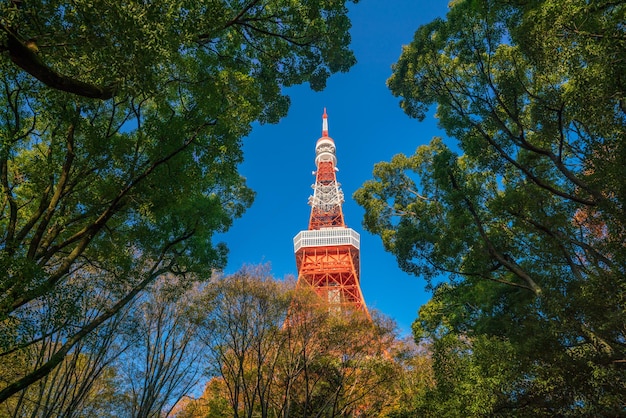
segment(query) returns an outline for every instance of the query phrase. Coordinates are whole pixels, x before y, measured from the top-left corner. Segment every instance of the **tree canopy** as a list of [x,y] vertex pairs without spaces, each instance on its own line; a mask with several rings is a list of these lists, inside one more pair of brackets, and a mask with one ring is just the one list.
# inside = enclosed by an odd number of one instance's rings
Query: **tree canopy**
[[[275,122],[285,115],[290,101],[281,88],[305,82],[320,90],[331,73],[348,69],[355,61],[349,46],[346,0],[281,1],[277,0],[207,1],[118,2],[114,1],[34,2],[9,1],[0,3],[0,272],[0,357],[24,349],[50,334],[61,333],[57,352],[19,379],[0,383],[0,402],[51,372],[79,340],[109,319],[159,276],[169,272],[185,278],[177,282],[184,288],[196,280],[209,279],[211,272],[224,266],[227,249],[212,241],[213,234],[227,230],[252,202],[253,194],[236,168],[242,160],[241,143],[254,122]],[[100,314],[86,322],[73,320],[81,314],[80,296],[86,288],[96,296]]]
[[364,227],[381,236],[386,249],[396,255],[400,268],[426,279],[435,297],[422,308],[413,328],[417,337],[435,340],[435,368],[456,361],[457,393],[447,391],[440,374],[439,399],[467,396],[458,385],[472,383],[490,396],[472,398],[482,404],[469,412],[474,416],[508,412],[525,416],[623,413],[626,376],[626,315],[623,307],[626,288],[626,229],[624,167],[626,160],[626,65],[625,4],[603,1],[513,1],[470,0],[453,2],[447,17],[420,27],[396,64],[387,84],[408,115],[422,120],[434,104],[440,125],[455,143],[436,138],[410,156],[398,154],[391,161],[377,164],[371,179],[354,196],[365,209]]
[[276,100],[280,95],[279,87],[308,82],[316,89],[321,89],[330,73],[345,71],[354,64],[354,56],[348,48],[350,24],[345,3],[359,0],[320,0],[290,1],[262,0],[234,1],[212,0],[198,1],[170,0],[162,2],[120,2],[104,0],[95,2],[90,1],[30,3],[7,1],[0,5],[3,55],[12,64],[52,88],[81,96],[106,100],[140,92],[159,92],[168,84],[180,85],[182,90],[204,88],[218,80],[220,73],[229,80],[233,92],[246,86],[250,104],[280,108],[278,114],[266,112],[265,117],[275,120],[285,112],[285,99]]

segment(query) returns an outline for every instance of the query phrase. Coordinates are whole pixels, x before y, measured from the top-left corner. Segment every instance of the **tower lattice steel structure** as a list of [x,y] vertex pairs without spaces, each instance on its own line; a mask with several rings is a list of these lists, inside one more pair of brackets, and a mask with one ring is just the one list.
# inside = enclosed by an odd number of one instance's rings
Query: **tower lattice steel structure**
[[326,110],[324,108],[322,131],[322,137],[317,140],[315,163],[318,169],[314,172],[316,179],[312,187],[314,191],[309,200],[311,211],[308,230],[302,231],[294,237],[294,248],[298,272],[297,286],[311,286],[322,299],[328,302],[334,311],[342,311],[347,309],[364,311],[367,315],[367,309],[360,286],[360,237],[358,233],[345,225],[342,207],[344,196],[336,177],[336,157],[334,140],[328,136],[328,122]]

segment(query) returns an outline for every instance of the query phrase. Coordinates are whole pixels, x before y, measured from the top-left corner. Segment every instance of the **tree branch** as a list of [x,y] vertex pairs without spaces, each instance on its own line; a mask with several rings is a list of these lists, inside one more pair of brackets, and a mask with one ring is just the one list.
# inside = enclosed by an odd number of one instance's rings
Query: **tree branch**
[[0,391],[0,404],[18,392],[26,388],[47,375],[64,360],[66,356],[72,348],[86,336],[102,324],[112,317],[123,308],[141,291],[152,281],[161,274],[165,273],[171,266],[159,267],[172,247],[192,236],[195,231],[187,231],[187,232],[168,243],[162,248],[158,257],[153,263],[152,267],[147,271],[144,279],[140,282],[125,296],[117,302],[109,309],[82,328],[77,333],[66,339],[64,343],[57,352],[50,357],[46,362],[30,373],[18,380],[10,384]]
[[473,204],[461,189],[452,173],[450,173],[449,176],[453,189],[460,192],[467,209],[473,218],[475,223],[478,228],[480,235],[487,247],[489,254],[493,256],[496,260],[511,272],[522,279],[528,286],[533,293],[537,296],[541,294],[541,289],[527,273],[513,260],[508,256],[499,252],[489,238],[482,222]]
[[34,50],[37,46],[26,44],[19,39],[16,34],[4,27],[0,27],[7,35],[7,42],[6,49],[8,50],[11,61],[23,70],[49,87],[62,91],[84,97],[105,100],[111,99],[116,94],[116,86],[112,85],[106,86],[99,86],[91,84],[60,74],[44,63]]

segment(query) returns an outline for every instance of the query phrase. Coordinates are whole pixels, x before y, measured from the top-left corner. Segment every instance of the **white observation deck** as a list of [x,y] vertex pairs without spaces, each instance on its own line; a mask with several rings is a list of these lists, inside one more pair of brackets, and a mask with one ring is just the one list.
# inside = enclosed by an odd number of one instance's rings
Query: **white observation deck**
[[318,247],[344,245],[350,245],[360,250],[360,236],[357,232],[350,228],[340,228],[325,228],[317,230],[307,230],[299,232],[294,238],[294,253],[304,247]]

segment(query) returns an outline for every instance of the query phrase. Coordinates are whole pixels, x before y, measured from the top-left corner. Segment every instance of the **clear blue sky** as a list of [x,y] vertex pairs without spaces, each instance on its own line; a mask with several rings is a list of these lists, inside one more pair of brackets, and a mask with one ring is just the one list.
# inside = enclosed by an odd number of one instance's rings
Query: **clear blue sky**
[[361,287],[367,305],[395,319],[403,333],[408,333],[419,308],[431,296],[424,289],[424,280],[401,271],[392,255],[384,251],[380,238],[365,231],[362,226],[363,209],[354,202],[352,195],[365,181],[372,178],[372,170],[375,163],[390,160],[393,155],[401,152],[409,154],[436,135],[444,136],[433,116],[420,123],[404,114],[386,86],[386,81],[401,52],[402,45],[409,43],[417,27],[447,13],[447,0],[362,0],[358,4],[350,6],[352,46],[358,62],[349,72],[332,76],[323,92],[314,92],[306,85],[288,89],[291,105],[288,116],[275,125],[256,126],[244,144],[245,161],[240,168],[250,187],[257,192],[254,204],[233,226],[228,233],[219,236],[218,240],[226,242],[230,250],[227,273],[232,273],[245,264],[271,263],[274,277],[281,278],[290,274],[297,276],[292,238],[300,231],[307,229],[310,211],[307,201],[312,192],[315,144],[321,133],[323,107],[327,107],[330,135],[336,143],[339,171],[337,175],[346,199],[343,208],[347,225],[361,234]]

